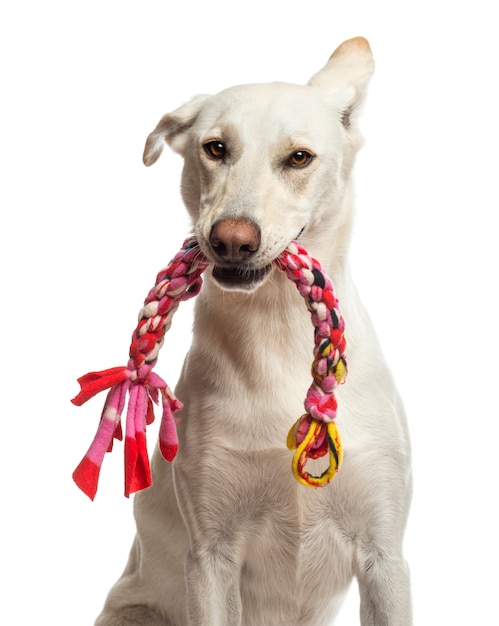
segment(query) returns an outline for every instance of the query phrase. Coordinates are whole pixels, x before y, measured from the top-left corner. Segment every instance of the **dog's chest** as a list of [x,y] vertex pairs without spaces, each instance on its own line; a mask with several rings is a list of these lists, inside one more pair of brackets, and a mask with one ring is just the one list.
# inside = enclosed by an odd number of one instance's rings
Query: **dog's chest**
[[[255,509],[261,513],[253,518],[254,525],[248,534],[241,569],[241,581],[240,586],[245,612],[243,624],[268,623],[298,625],[308,623],[316,625],[328,623],[335,611],[335,605],[348,585],[351,574],[351,553],[348,546],[343,545],[332,521],[326,518],[326,509],[318,496],[314,507],[308,507],[306,503],[309,499],[300,497],[301,490],[307,490],[300,484],[293,495],[284,489],[270,497],[265,505],[261,504]],[[263,507],[265,514],[261,516]]]

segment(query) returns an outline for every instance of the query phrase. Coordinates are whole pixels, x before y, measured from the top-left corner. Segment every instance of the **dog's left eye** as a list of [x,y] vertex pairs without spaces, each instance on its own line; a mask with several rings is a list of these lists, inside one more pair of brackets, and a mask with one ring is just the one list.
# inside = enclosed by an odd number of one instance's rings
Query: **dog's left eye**
[[203,147],[206,153],[210,158],[219,160],[224,158],[226,154],[226,148],[224,143],[219,141],[210,141],[203,145]]
[[303,150],[292,153],[288,159],[288,165],[294,168],[302,168],[307,166],[313,159],[313,155],[307,151]]

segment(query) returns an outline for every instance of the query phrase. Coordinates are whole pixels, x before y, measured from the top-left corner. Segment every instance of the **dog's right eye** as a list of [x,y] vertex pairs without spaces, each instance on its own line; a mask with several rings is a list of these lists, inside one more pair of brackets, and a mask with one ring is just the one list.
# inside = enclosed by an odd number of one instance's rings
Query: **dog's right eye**
[[203,145],[205,151],[208,156],[213,159],[220,160],[224,158],[226,154],[226,148],[224,143],[219,141],[210,141]]

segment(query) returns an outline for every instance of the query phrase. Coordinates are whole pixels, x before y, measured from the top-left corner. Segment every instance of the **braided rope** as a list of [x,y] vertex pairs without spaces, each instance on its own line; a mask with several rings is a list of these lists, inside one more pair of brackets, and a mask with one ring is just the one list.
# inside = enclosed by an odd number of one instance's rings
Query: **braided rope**
[[152,481],[146,443],[146,426],[154,420],[153,402],[158,404],[160,396],[163,410],[159,434],[159,444],[162,455],[169,461],[173,461],[178,449],[178,441],[173,413],[182,408],[182,403],[177,399],[164,381],[151,370],[155,364],[166,333],[171,325],[172,318],[180,303],[198,294],[202,283],[201,274],[208,265],[194,239],[187,239],[182,248],[166,268],[158,274],[155,285],[149,293],[139,314],[139,322],[132,336],[127,366],[87,374],[79,379],[81,391],[71,402],[79,406],[101,391],[111,388],[106,399],[97,432],[89,449],[72,475],[76,483],[93,501],[96,493],[101,466],[106,452],[111,452],[114,439],[122,440],[121,418],[127,395],[129,396],[126,420],[125,449],[125,496],[151,485]]
[[[312,366],[313,381],[307,393],[304,405],[307,412],[297,421],[288,434],[287,444],[289,449],[296,449],[292,464],[293,473],[299,482],[308,486],[322,486],[330,482],[340,467],[343,455],[340,435],[334,421],[337,411],[337,402],[334,394],[335,388],[346,379],[347,367],[345,356],[346,342],[344,334],[345,325],[331,281],[317,260],[311,257],[303,246],[293,241],[279,258],[277,264],[297,286],[299,292],[307,302],[315,332],[314,359]],[[309,474],[304,468],[309,458],[316,459],[329,453],[329,467],[318,477]]]
[[[166,268],[160,272],[139,313],[139,322],[132,336],[127,366],[89,373],[78,379],[82,391],[71,401],[79,406],[101,391],[109,390],[93,442],[73,474],[76,484],[93,500],[96,494],[101,466],[106,452],[111,452],[114,439],[123,440],[121,417],[128,397],[125,440],[125,495],[147,488],[152,482],[146,443],[146,428],[154,419],[153,403],[158,404],[161,397],[163,411],[159,432],[159,448],[166,461],[172,461],[176,456],[178,444],[174,414],[183,406],[163,380],[152,371],[175,312],[181,302],[197,295],[202,285],[201,275],[209,263],[198,248],[196,240],[190,237]],[[301,295],[306,299],[315,330],[314,361],[312,367],[313,382],[305,400],[306,414],[299,419],[290,431],[287,442],[290,449],[296,449],[292,464],[293,473],[300,482],[309,486],[321,486],[330,482],[339,468],[342,457],[341,441],[334,420],[337,408],[334,390],[346,377],[344,325],[331,282],[318,262],[310,257],[305,249],[293,241],[276,261],[276,265],[295,283]],[[312,476],[304,469],[308,459],[321,457],[329,453],[329,467],[318,477]]]

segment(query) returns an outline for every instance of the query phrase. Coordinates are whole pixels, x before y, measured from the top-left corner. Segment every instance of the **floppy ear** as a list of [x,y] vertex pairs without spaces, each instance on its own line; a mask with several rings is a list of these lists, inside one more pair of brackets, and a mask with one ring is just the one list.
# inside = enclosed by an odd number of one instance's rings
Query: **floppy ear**
[[338,97],[342,111],[342,122],[347,129],[350,124],[350,118],[352,113],[363,101],[369,81],[374,71],[374,61],[368,41],[362,37],[357,37],[343,42],[333,53],[325,66],[311,78],[308,84],[322,89]]
[[166,142],[171,146],[173,150],[182,154],[186,143],[186,131],[193,125],[197,118],[202,107],[202,103],[210,96],[204,95],[198,95],[171,113],[164,115],[158,123],[156,127],[149,135],[146,141],[143,156],[143,161],[146,166],[152,165],[160,156]]

